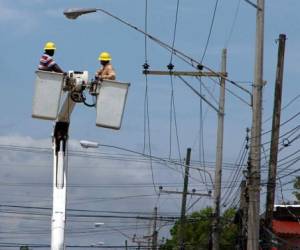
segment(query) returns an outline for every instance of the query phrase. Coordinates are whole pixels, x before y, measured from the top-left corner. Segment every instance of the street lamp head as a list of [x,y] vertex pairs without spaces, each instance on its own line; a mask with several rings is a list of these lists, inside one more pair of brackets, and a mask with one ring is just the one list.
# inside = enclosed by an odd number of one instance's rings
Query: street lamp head
[[99,143],[97,142],[89,141],[85,140],[81,140],[80,143],[80,145],[84,148],[97,148],[99,147]]
[[95,224],[94,222],[94,227],[100,227],[104,225],[104,223],[102,222],[96,222]]
[[89,246],[94,247],[105,245],[104,244],[104,242],[100,241],[100,242],[95,243]]
[[68,9],[63,12],[65,16],[69,19],[75,19],[79,17],[81,15],[95,12],[98,10],[95,8],[71,8],[73,9]]

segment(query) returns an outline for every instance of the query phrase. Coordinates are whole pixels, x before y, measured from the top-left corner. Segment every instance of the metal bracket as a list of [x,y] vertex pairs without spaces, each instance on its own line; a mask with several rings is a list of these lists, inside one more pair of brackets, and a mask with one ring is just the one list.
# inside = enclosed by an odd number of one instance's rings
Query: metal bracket
[[249,0],[243,0],[249,4],[253,7],[259,10],[260,11],[262,11],[262,8],[259,7],[255,4]]

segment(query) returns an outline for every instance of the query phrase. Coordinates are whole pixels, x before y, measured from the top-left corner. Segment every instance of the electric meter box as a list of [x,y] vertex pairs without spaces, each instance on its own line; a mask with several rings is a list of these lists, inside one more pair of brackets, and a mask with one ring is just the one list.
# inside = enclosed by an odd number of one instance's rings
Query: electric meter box
[[98,92],[96,106],[96,114],[97,112],[96,121],[96,125],[100,127],[104,127],[118,130],[120,129],[126,101],[128,89],[130,85],[129,83],[125,83],[107,80],[103,80],[98,86]]
[[62,92],[63,85],[64,81],[64,75],[61,73],[52,72],[36,70],[36,74],[35,89],[33,100],[33,104],[32,117],[40,119],[55,120],[57,117],[59,109]]

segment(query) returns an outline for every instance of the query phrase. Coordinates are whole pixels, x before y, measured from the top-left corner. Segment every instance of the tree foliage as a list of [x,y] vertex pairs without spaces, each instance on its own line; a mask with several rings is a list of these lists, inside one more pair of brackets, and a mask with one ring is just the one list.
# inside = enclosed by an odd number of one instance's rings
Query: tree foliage
[[294,188],[298,191],[294,191],[293,193],[295,196],[297,200],[297,202],[300,202],[300,176],[297,176],[294,182]]
[[[188,250],[204,250],[210,249],[210,243],[212,228],[212,208],[208,207],[198,212],[195,212],[187,216],[187,220],[186,229],[184,233],[185,241],[185,249]],[[237,226],[232,222],[235,215],[235,209],[229,209],[224,212],[221,218],[220,249],[225,250],[230,250],[234,249],[238,232],[237,231]],[[179,235],[180,226],[178,220],[170,231],[171,237],[172,238],[167,240],[165,244],[160,247],[160,250],[173,250],[178,249]]]
[[20,250],[30,250],[28,246],[22,246],[21,245]]

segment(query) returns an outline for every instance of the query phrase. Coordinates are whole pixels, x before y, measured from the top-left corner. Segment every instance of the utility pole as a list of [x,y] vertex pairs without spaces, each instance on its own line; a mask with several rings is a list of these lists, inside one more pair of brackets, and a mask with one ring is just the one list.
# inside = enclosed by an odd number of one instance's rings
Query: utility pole
[[128,242],[129,241],[125,240],[125,249],[127,250],[128,248]]
[[145,238],[149,238],[149,236],[143,237],[144,238],[139,238],[135,235],[137,234],[134,234],[132,240],[132,242],[137,244],[138,245],[137,249],[140,249],[141,247],[142,246],[146,248],[147,248],[151,249],[150,248],[148,245],[149,241],[148,243],[148,239],[146,242]]
[[191,154],[191,148],[188,148],[187,151],[185,164],[185,168],[184,183],[182,196],[181,215],[180,221],[179,242],[180,250],[184,250],[185,248],[185,233],[186,215],[186,204],[188,188],[189,173],[189,169]]
[[[179,78],[195,93],[211,107],[218,113],[218,131],[217,148],[217,160],[219,163],[216,169],[217,174],[214,176],[218,176],[216,182],[217,183],[221,183],[221,171],[222,159],[223,137],[224,116],[225,88],[225,79],[228,75],[226,71],[226,49],[224,49],[222,53],[222,72],[203,72],[200,64],[199,66],[199,71],[174,71],[172,64],[168,71],[154,70],[148,70],[148,68],[144,68],[143,74],[147,75],[170,76],[175,76]],[[221,78],[220,102],[218,108],[213,105],[202,95],[193,88],[182,76],[205,77],[216,77]],[[220,207],[219,209],[221,190],[221,184],[219,184],[215,193],[215,200],[219,200],[215,204],[215,210],[217,213],[216,220],[214,221],[217,229],[219,224],[218,220],[220,212]],[[187,188],[182,194],[183,195],[182,202],[182,209],[186,209],[183,203],[186,203],[186,197],[188,194],[195,195],[206,196],[210,196],[210,194],[199,194],[187,192]],[[185,230],[180,229],[180,233],[179,242],[180,249],[184,249],[184,245],[183,232]],[[214,230],[215,241],[216,250],[218,250],[218,231]],[[182,193],[177,191],[163,191],[161,186],[160,191],[167,193]],[[185,174],[185,180],[189,176]],[[187,167],[185,173],[189,171]]]
[[249,192],[249,200],[248,223],[248,230],[247,249],[252,250],[259,250],[259,242],[260,220],[260,182],[261,146],[262,106],[263,73],[264,29],[264,9],[265,5],[264,0],[257,0],[257,4],[256,9],[257,9],[256,22],[256,41],[255,68],[253,90],[253,100],[252,123],[251,137],[250,158],[250,162],[251,166],[250,169],[249,184],[248,188]]
[[238,250],[242,250],[246,249],[246,231],[248,204],[247,199],[246,180],[244,180],[241,182],[240,195],[240,204],[238,222],[238,230],[239,234],[238,243]]
[[158,236],[158,232],[156,226],[157,228],[157,207],[154,207],[154,217],[153,226],[152,241],[152,250],[157,250],[157,244]]
[[[281,108],[282,92],[282,88],[284,65],[285,44],[286,38],[286,34],[279,34],[278,58],[276,76],[273,113],[272,128],[271,143],[270,152],[269,169],[267,189],[266,206],[265,222],[265,226],[272,232],[272,224],[273,214],[275,195],[276,181],[278,150],[278,146],[280,127]],[[270,234],[267,234],[266,243],[266,249],[270,249],[271,243],[271,239]]]
[[[224,117],[225,95],[225,79],[222,77],[220,81],[219,109],[218,116],[218,127],[217,136],[216,159],[215,177],[214,194],[214,202],[213,221],[212,242],[213,250],[219,250],[220,234],[220,204],[221,192],[222,170],[223,148],[223,141],[224,121]],[[224,48],[222,51],[222,56],[221,71],[226,73],[226,62],[227,50]]]
[[169,70],[167,71],[152,70],[148,70],[148,68],[143,69],[143,74],[148,75],[169,76],[175,76],[181,79],[184,84],[188,87],[206,103],[218,113],[220,112],[217,107],[214,106],[205,96],[200,93],[190,84],[183,78],[183,76],[204,77],[226,77],[228,76],[227,72],[206,72],[202,71],[203,66],[199,65],[198,66],[199,71],[174,71],[173,69],[174,65],[170,64],[171,65],[168,65]]

